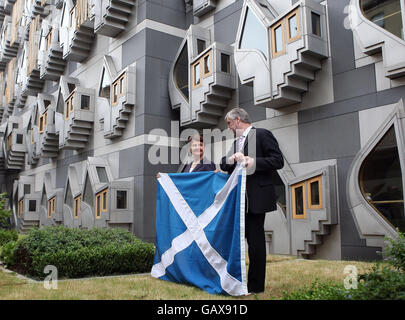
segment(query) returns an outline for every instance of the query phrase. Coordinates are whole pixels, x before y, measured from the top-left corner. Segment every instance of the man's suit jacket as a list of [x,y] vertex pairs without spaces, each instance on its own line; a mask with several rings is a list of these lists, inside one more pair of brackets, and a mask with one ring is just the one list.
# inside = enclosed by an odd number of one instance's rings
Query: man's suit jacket
[[[276,210],[276,201],[273,177],[276,170],[281,169],[284,165],[284,160],[277,141],[271,132],[265,129],[252,127],[244,142],[243,151],[244,155],[252,157],[255,161],[255,166],[251,169],[247,170],[246,188],[247,192],[247,207],[249,212],[256,213],[263,213]],[[227,159],[232,155],[238,151],[238,139],[236,139],[231,149],[226,156],[222,158],[220,166],[222,170],[232,173],[236,165],[227,164]]]
[[[203,158],[196,166],[192,172],[212,171],[214,171],[216,170],[216,168],[215,164],[211,161],[207,160],[208,159]],[[191,162],[190,164],[186,164],[181,171],[183,173],[188,173],[190,169],[191,165]]]

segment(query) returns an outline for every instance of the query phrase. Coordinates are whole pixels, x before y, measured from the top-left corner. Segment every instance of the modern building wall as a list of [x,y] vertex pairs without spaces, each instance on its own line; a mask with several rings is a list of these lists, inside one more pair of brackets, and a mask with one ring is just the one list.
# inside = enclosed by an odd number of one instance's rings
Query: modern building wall
[[[73,37],[65,19],[62,23],[61,14],[84,1],[48,1],[44,4],[40,1],[34,1],[43,11],[33,8],[30,1],[26,1],[26,17],[19,28],[20,45],[15,60],[22,65],[26,57],[23,44],[32,18],[40,14],[42,26],[48,25],[60,26],[53,58],[67,64],[57,76],[45,72],[43,87],[37,92],[31,91],[22,99],[19,79],[28,78],[19,66],[16,71],[15,102],[11,103],[3,96],[0,106],[3,110],[0,132],[3,152],[0,156],[0,191],[8,191],[17,227],[23,230],[33,225],[62,224],[73,227],[103,226],[128,228],[142,239],[153,242],[155,237],[156,173],[161,172],[176,172],[181,165],[175,161],[184,142],[179,139],[179,133],[191,128],[227,129],[223,116],[229,110],[240,105],[248,111],[255,126],[270,129],[278,140],[287,165],[279,171],[281,195],[285,198],[285,208],[267,214],[266,225],[269,252],[300,255],[310,258],[345,259],[376,259],[384,244],[383,236],[395,236],[396,230],[364,197],[358,187],[358,173],[366,155],[370,153],[390,124],[394,124],[399,151],[404,151],[402,121],[405,78],[402,69],[405,61],[391,52],[393,46],[400,56],[405,41],[359,17],[358,0],[292,0],[213,0],[209,1],[157,0],[135,0],[125,9],[129,16],[121,32],[107,23],[98,30],[95,26],[101,17],[97,10],[107,10],[109,1],[87,1],[92,10],[81,28]],[[94,95],[94,113],[85,125],[82,113],[75,110],[73,132],[88,134],[78,148],[70,134],[65,137],[72,147],[57,148],[57,156],[49,158],[44,152],[37,160],[27,151],[25,155],[25,165],[17,169],[8,166],[7,138],[11,131],[10,119],[18,116],[26,133],[24,144],[30,144],[31,130],[38,132],[38,93],[52,95],[59,120],[55,120],[56,132],[64,121],[68,83],[76,83],[75,95]],[[87,219],[73,218],[73,208],[66,205],[67,187],[77,196],[84,193],[87,174],[105,164],[111,177],[107,184],[95,177],[90,179],[95,204],[99,190],[108,187],[108,210],[102,220],[97,220],[94,206]],[[60,218],[37,219],[24,212],[19,213],[18,202],[26,196],[19,186],[26,176],[33,177],[33,193],[42,196],[45,180],[51,188],[60,189]],[[126,110],[119,122],[122,127],[116,136],[108,137],[105,132],[107,108],[116,108],[100,96],[104,71],[112,68],[116,75],[125,70],[127,76],[126,101],[118,104]],[[244,33],[244,15],[251,10],[268,36],[264,41],[269,48],[267,59],[260,60],[254,48],[240,46]],[[297,186],[308,184],[320,176],[323,205],[316,209],[307,208],[305,218],[295,215],[293,197]],[[271,38],[278,22],[288,23],[288,17],[292,17],[297,9],[299,33],[295,40],[285,41],[285,53],[277,56]],[[176,85],[175,67],[183,45],[188,46],[188,79],[189,101],[182,96]],[[193,87],[192,68],[205,53],[212,50],[210,76],[202,77],[202,86],[198,90]],[[8,75],[12,65],[11,59],[3,53],[9,51],[4,32],[0,47],[0,72],[6,85],[15,80]],[[119,221],[119,210],[114,213],[115,191],[121,188],[127,190],[129,217]],[[167,147],[168,164],[151,164],[150,155],[155,153],[156,144]],[[0,9],[5,15],[3,30],[13,14],[11,1],[0,1]],[[209,145],[217,160],[227,151],[223,143]],[[197,52],[194,45],[203,34],[208,35],[204,53]],[[321,33],[314,36],[311,13],[318,14]],[[229,53],[229,70],[221,70],[220,53]],[[192,110],[196,116],[192,121],[183,123],[183,113]],[[70,43],[79,48],[78,53],[67,49]],[[38,37],[44,41],[45,35],[38,31]],[[88,37],[87,46],[79,38]],[[401,152],[399,157],[403,171],[403,157]],[[85,213],[89,206],[85,203],[82,207]],[[46,191],[48,200],[54,195]],[[25,221],[25,214],[32,222]],[[399,14],[405,15],[405,7]]]

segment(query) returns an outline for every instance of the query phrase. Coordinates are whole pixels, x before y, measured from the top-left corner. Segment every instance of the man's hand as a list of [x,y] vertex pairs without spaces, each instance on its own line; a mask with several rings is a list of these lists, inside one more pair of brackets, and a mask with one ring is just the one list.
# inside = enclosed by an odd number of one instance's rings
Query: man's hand
[[246,168],[250,168],[254,166],[255,160],[252,158],[248,156],[244,157],[245,162],[245,166]]
[[234,164],[235,162],[239,162],[243,161],[243,160],[245,157],[243,153],[239,152],[238,152],[234,154],[228,158],[228,163],[230,164]]
[[156,177],[158,180],[161,176],[159,171],[156,176]]

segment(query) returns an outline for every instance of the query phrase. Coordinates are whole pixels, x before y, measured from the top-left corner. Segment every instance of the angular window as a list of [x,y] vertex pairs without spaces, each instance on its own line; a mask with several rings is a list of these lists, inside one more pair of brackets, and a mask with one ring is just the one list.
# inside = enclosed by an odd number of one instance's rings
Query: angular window
[[31,212],[35,212],[36,210],[36,200],[29,200],[29,211]]
[[312,34],[316,35],[320,37],[321,37],[321,26],[320,15],[316,13],[312,12],[311,13],[311,18],[312,30]]
[[398,37],[404,39],[403,24],[402,16],[401,11],[401,0],[360,0],[360,6],[362,10],[365,17],[377,25],[383,28]]
[[200,63],[198,63],[193,66],[193,86],[197,87],[198,86],[200,85],[201,81],[201,76]]
[[288,29],[288,41],[290,42],[295,40],[299,38],[300,36],[299,20],[298,15],[298,10],[295,10],[295,11],[288,16],[287,15]]
[[48,218],[50,218],[55,212],[55,205],[56,197],[51,198],[48,202]]
[[373,208],[386,219],[389,223],[403,232],[405,232],[405,227],[404,204],[403,192],[402,175],[397,144],[394,127],[391,127],[381,140],[365,159],[361,167],[359,177],[360,188],[364,197]]
[[174,68],[174,80],[177,87],[181,92],[186,99],[188,102],[189,100],[189,95],[188,74],[188,70],[189,66],[188,61],[188,55],[187,42],[186,42],[183,49],[182,50]]
[[309,209],[322,209],[323,205],[322,204],[322,176],[318,176],[308,180],[308,205]]
[[117,209],[127,209],[127,191],[125,190],[117,190],[116,205]]
[[299,183],[292,186],[292,203],[293,219],[305,219],[306,217],[306,200],[305,196],[306,192],[305,187],[305,182],[301,182],[303,183]]
[[99,96],[102,97],[107,98],[110,102],[110,89],[111,81],[109,77],[108,73],[104,67],[103,72],[101,84],[101,87],[99,92]]
[[267,31],[264,25],[261,24],[258,19],[255,15],[247,6],[245,19],[242,32],[241,40],[239,46],[240,49],[255,49],[261,52],[265,56],[266,60],[268,56],[267,43]]
[[96,167],[97,172],[99,179],[100,182],[103,183],[107,183],[109,182],[107,174],[106,169],[105,167]]
[[199,54],[205,50],[206,48],[206,42],[203,40],[197,39],[197,50],[198,54]]
[[84,110],[89,110],[90,108],[90,96],[86,95],[81,95],[81,109]]
[[77,219],[81,211],[81,195],[77,196],[74,200],[74,218]]
[[285,215],[286,213],[286,206],[287,208],[286,201],[286,192],[285,185],[277,172],[275,172],[272,177],[272,180],[274,184],[276,199],[277,204],[281,207],[284,213]]
[[23,215],[24,209],[24,199],[21,199],[18,204],[18,217],[21,217],[22,213]]
[[226,54],[222,53],[221,54],[221,71],[226,73],[230,73],[230,56]]

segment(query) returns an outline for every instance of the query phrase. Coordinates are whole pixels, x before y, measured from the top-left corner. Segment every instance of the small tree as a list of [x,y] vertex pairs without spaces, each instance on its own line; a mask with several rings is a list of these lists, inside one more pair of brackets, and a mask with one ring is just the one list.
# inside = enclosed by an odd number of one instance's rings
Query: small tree
[[7,193],[4,193],[0,194],[0,228],[7,229],[11,228],[10,227],[10,219],[12,212],[13,211],[5,209],[6,199],[6,197]]

